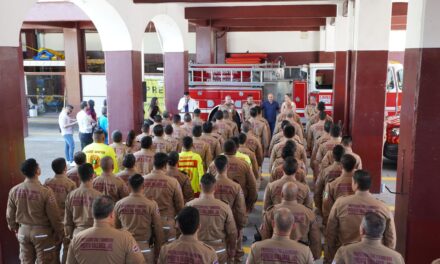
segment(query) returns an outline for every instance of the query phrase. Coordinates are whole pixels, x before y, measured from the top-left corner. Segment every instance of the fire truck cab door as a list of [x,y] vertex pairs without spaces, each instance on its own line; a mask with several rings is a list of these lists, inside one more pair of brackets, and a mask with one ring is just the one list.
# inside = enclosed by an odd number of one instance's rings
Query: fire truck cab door
[[315,64],[310,64],[309,81],[309,95],[314,95],[318,102],[324,102],[329,113],[332,114],[333,110],[333,84],[334,68],[334,64],[330,63],[319,63]]

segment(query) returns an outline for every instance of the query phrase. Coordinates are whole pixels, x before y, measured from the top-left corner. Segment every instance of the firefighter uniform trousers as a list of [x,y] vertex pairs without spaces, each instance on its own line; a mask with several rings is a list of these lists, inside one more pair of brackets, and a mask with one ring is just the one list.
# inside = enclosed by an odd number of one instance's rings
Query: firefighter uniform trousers
[[217,240],[211,241],[202,241],[206,244],[210,246],[215,250],[220,264],[229,263],[233,263],[231,259],[228,259],[228,257],[226,247],[226,242],[221,239]]
[[154,249],[152,248],[150,248],[149,241],[136,241],[139,247],[141,252],[143,255],[145,259],[146,263],[154,263]]
[[20,259],[22,264],[34,264],[36,259],[38,263],[51,264],[55,264],[60,263],[57,252],[57,246],[55,243],[53,236],[53,230],[49,227],[44,226],[40,226],[20,225],[17,236],[20,246]]

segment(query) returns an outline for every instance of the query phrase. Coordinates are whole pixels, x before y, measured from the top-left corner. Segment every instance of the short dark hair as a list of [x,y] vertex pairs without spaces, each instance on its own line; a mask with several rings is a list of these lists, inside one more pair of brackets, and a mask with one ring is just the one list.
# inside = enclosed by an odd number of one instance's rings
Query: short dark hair
[[164,168],[167,164],[168,160],[168,158],[167,154],[161,152],[154,154],[154,162],[153,164],[156,169],[160,169]]
[[169,124],[165,126],[165,130],[164,130],[166,135],[170,135],[173,134],[173,129],[172,125]]
[[80,104],[80,109],[83,109],[87,107],[88,105],[87,101],[82,101]]
[[94,172],[93,166],[89,163],[86,163],[79,166],[78,167],[78,174],[81,181],[81,182],[85,182],[89,181],[93,178]]
[[102,107],[101,111],[102,115],[106,116],[107,114],[107,107],[105,106],[103,107]]
[[69,110],[73,110],[74,108],[72,105],[68,104],[64,107],[71,109]]
[[201,110],[197,108],[198,109],[195,109],[193,113],[194,113],[195,116],[199,116],[201,114]]
[[338,162],[341,162],[341,159],[345,153],[345,148],[341,145],[337,145],[333,148],[332,152],[334,160]]
[[230,139],[224,142],[223,147],[225,154],[231,154],[231,155],[236,153],[237,147],[234,141]]
[[283,170],[286,175],[292,175],[296,173],[298,168],[298,164],[297,160],[292,157],[289,157],[285,159],[283,165]]
[[205,173],[201,178],[200,183],[202,187],[203,190],[208,191],[212,190],[212,189],[216,182],[215,176],[210,173]]
[[109,156],[104,156],[100,161],[100,166],[104,172],[107,172],[113,170],[115,165],[113,159]]
[[223,113],[223,117],[225,118],[229,118],[229,114],[228,110],[224,110],[222,111]]
[[361,225],[365,232],[365,235],[371,238],[381,238],[386,228],[386,223],[385,219],[378,214],[374,212],[366,212],[362,220],[362,221]]
[[237,149],[239,146],[239,138],[236,136],[234,136],[229,139],[232,140],[235,144]]
[[353,155],[349,154],[344,154],[341,159],[341,163],[344,170],[348,172],[352,172],[354,169],[357,162],[357,161]]
[[160,124],[156,125],[155,125],[153,129],[153,131],[154,135],[159,137],[163,136],[164,132],[164,129],[162,125]]
[[92,205],[92,209],[94,218],[98,220],[104,219],[108,217],[113,212],[114,206],[114,202],[111,196],[106,195],[102,195],[95,198]]
[[260,114],[262,111],[262,107],[261,107],[257,105],[256,107],[255,105],[255,109],[256,109],[258,114]]
[[25,160],[21,165],[21,171],[27,178],[31,178],[35,177],[36,173],[39,166],[36,160],[32,158]]
[[319,119],[321,120],[325,120],[327,116],[326,112],[325,111],[321,111],[320,113],[319,111]]
[[242,132],[246,132],[245,133],[249,132],[252,128],[252,124],[248,121],[244,121],[241,126]]
[[194,137],[200,137],[202,134],[202,126],[198,125],[195,125],[192,130],[192,133]]
[[318,111],[323,112],[321,111],[325,111],[326,107],[324,102],[320,101],[319,103],[318,101],[317,107]]
[[190,95],[190,93],[186,91],[187,92],[184,92],[185,97],[186,96]]
[[184,115],[184,122],[191,122],[192,118],[191,119],[191,114],[187,113]]
[[284,160],[288,157],[294,157],[297,147],[296,143],[292,140],[287,140],[283,148],[282,149],[282,157]]
[[340,125],[336,124],[333,124],[332,129],[331,127],[330,134],[331,136],[337,138],[335,137],[339,137],[341,133],[341,129]]
[[324,124],[324,131],[328,133],[329,133],[333,125],[333,122],[329,120],[327,120]]
[[186,206],[177,214],[176,219],[177,222],[179,226],[179,228],[183,235],[191,235],[195,234],[199,226],[200,222],[200,217],[198,209],[194,207]]
[[122,164],[125,168],[129,168],[130,169],[134,167],[136,162],[136,159],[134,155],[130,153],[124,156]]
[[57,174],[59,174],[63,173],[66,168],[67,164],[66,165],[66,160],[63,158],[57,158],[52,161],[51,166],[52,170]]
[[141,143],[141,148],[146,149],[150,148],[152,145],[152,138],[149,136],[144,136],[143,138],[142,136]]
[[150,124],[148,122],[144,122],[141,129],[143,131],[141,132],[148,133],[150,128]]
[[166,110],[164,110],[162,114],[162,117],[166,119],[170,118],[169,117],[169,112]]
[[253,98],[253,96],[254,95],[251,94],[247,95],[247,98]]
[[177,165],[179,160],[179,156],[178,152],[174,151],[173,151],[168,154],[168,165],[172,166],[176,166]]
[[191,137],[187,136],[186,136],[184,137],[183,137],[182,141],[182,145],[184,149],[188,150],[192,148],[193,144],[193,139]]
[[255,117],[259,114],[258,113],[257,107],[252,107],[249,111],[251,117]]
[[84,152],[80,151],[79,151],[74,154],[74,161],[78,166],[84,164],[86,161],[86,154]]
[[213,129],[213,127],[212,123],[208,121],[209,122],[204,122],[202,128],[204,133],[211,133]]
[[291,125],[291,124],[289,120],[282,120],[280,125],[281,129],[285,130],[283,129],[286,127],[284,126]]
[[248,136],[244,133],[240,133],[238,137],[239,141],[239,144],[243,144],[242,145],[246,143],[247,137]]
[[215,114],[214,113],[214,117],[217,119],[215,120],[222,120],[224,116],[222,111],[221,110],[217,110]]
[[295,130],[294,126],[290,125],[288,125],[284,127],[283,131],[283,135],[287,138],[293,138],[295,135]]
[[158,123],[162,122],[162,116],[160,115],[155,115],[153,119],[154,119],[154,122]]
[[353,176],[353,179],[356,184],[357,182],[358,187],[360,191],[368,191],[371,185],[371,177],[367,171],[363,170],[356,170]]
[[181,122],[181,118],[180,115],[176,114],[173,116],[173,123],[176,124]]
[[344,136],[343,136],[341,140],[341,144],[344,146],[349,146],[352,142],[352,137],[347,135],[346,135]]
[[113,142],[119,143],[122,142],[123,135],[122,135],[121,131],[117,130],[116,130],[112,132],[112,138]]
[[214,160],[214,164],[218,173],[223,173],[226,168],[228,161],[227,157],[223,155],[218,155]]
[[139,190],[142,186],[144,182],[144,178],[139,174],[135,174],[131,176],[130,176],[128,180],[128,182],[132,190],[135,192],[139,191]]

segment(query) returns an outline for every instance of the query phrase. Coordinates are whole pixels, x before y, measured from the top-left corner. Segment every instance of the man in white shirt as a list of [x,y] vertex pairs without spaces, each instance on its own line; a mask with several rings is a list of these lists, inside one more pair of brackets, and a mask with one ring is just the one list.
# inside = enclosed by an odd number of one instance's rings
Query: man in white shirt
[[73,106],[69,105],[67,105],[61,112],[59,116],[59,121],[58,119],[61,134],[64,138],[65,144],[65,155],[66,159],[69,164],[72,164],[74,159],[73,154],[74,156],[74,148],[73,131],[73,127],[78,123],[73,119],[71,119],[69,115],[71,114],[73,110]]
[[183,116],[182,114],[186,113],[190,113],[194,112],[194,110],[198,108],[198,102],[190,97],[189,92],[185,92],[184,95],[185,96],[181,98],[178,104],[178,110],[181,114],[181,116]]
[[78,112],[76,116],[79,128],[79,136],[81,144],[81,149],[84,149],[84,147],[92,143],[93,143],[93,137],[92,135],[93,131],[93,127],[95,123],[91,116],[87,114],[88,107],[88,103],[86,101],[82,101],[80,105],[81,111]]

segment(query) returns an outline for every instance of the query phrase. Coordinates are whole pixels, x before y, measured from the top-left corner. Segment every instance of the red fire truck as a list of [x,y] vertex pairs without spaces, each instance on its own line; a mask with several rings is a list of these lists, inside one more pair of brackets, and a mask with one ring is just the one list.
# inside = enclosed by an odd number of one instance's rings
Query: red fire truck
[[[234,102],[239,112],[248,95],[253,95],[255,101],[259,104],[268,93],[273,93],[277,102],[282,102],[285,94],[292,94],[297,107],[297,111],[302,117],[309,97],[313,95],[319,101],[325,102],[330,113],[333,109],[333,81],[334,65],[330,63],[318,63],[293,67],[267,63],[265,64],[237,64],[233,65],[227,64],[222,65],[216,64],[193,64],[189,66],[189,89],[191,97],[199,101],[199,105],[205,119],[209,113],[215,112],[217,106],[223,103],[225,96],[230,95]],[[398,111],[401,101],[403,74],[403,68],[401,64],[393,62],[389,63],[386,90],[386,116],[395,115]]]

